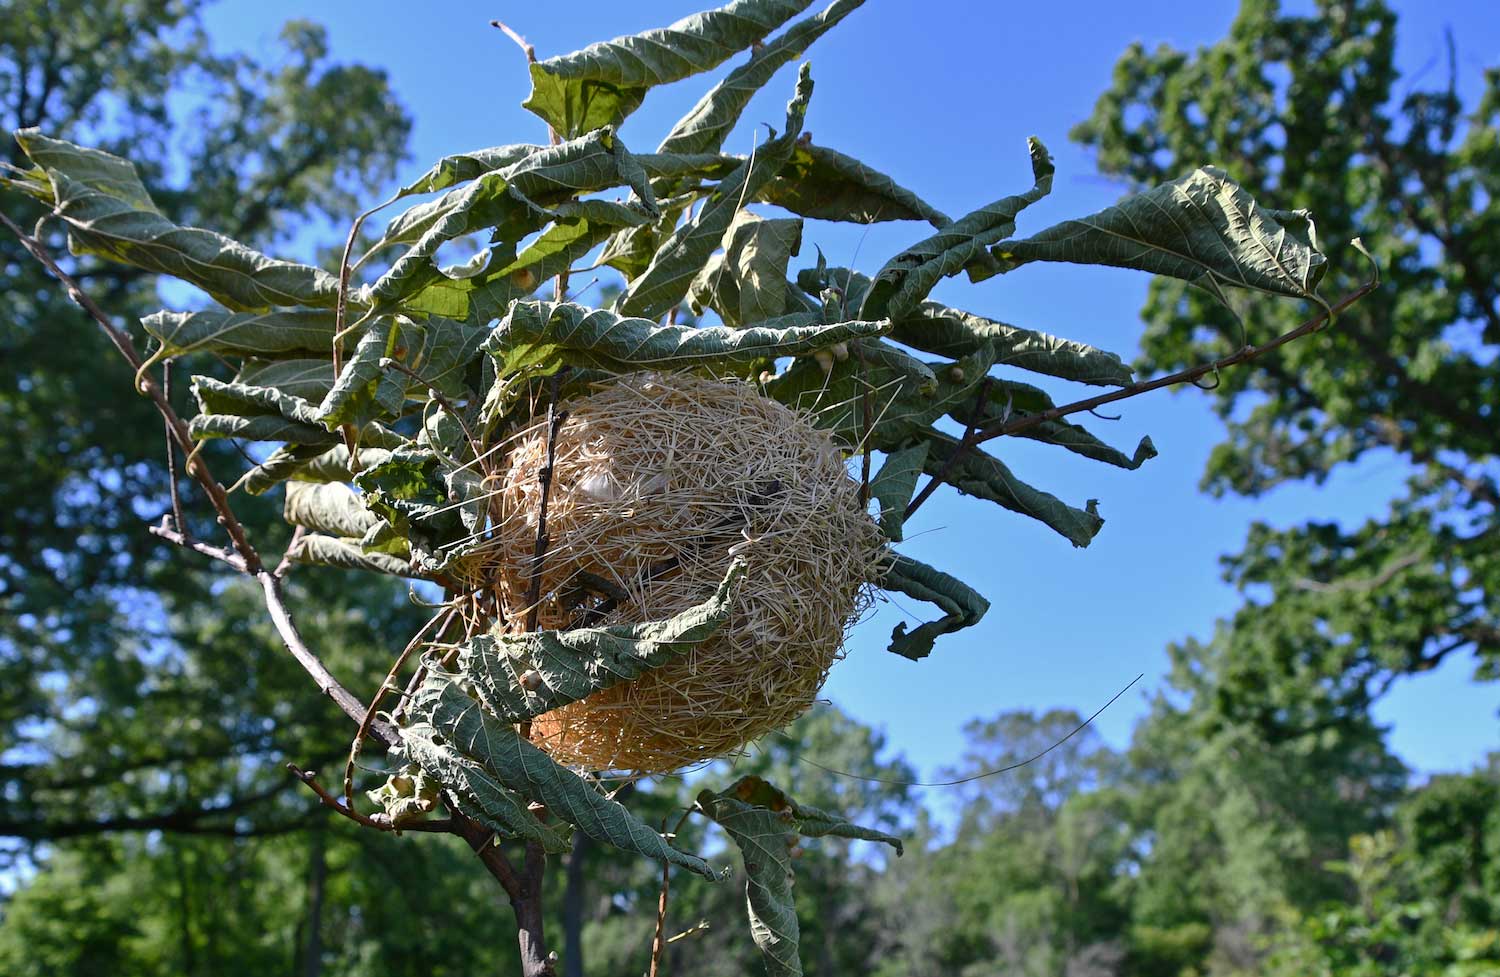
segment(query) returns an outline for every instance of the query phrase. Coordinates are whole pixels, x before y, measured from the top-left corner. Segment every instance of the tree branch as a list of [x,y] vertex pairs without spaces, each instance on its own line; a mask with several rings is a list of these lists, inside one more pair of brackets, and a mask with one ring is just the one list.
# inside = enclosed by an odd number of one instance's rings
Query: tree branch
[[1262,346],[1247,345],[1233,353],[1212,362],[1148,381],[1129,385],[1116,391],[1005,421],[981,430],[973,440],[975,445],[1076,413],[1093,410],[1107,404],[1135,397],[1158,389],[1196,381],[1208,375],[1251,360],[1319,330],[1330,320],[1330,312],[1336,316],[1379,287],[1379,281],[1376,277],[1340,299],[1333,306]]

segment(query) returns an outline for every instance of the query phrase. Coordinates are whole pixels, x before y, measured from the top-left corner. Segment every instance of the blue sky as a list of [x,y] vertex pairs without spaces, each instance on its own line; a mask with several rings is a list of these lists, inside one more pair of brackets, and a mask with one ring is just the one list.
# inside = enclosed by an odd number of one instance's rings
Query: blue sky
[[[886,603],[856,630],[824,693],[854,716],[877,727],[928,777],[960,756],[963,723],[1011,709],[1068,706],[1087,715],[1138,674],[1146,677],[1097,722],[1107,741],[1123,746],[1167,666],[1166,644],[1190,634],[1202,636],[1240,601],[1219,579],[1218,556],[1239,550],[1252,519],[1284,525],[1312,518],[1355,521],[1382,510],[1404,475],[1399,463],[1376,457],[1338,473],[1322,488],[1290,486],[1257,500],[1207,498],[1196,487],[1208,452],[1221,433],[1205,396],[1191,391],[1133,399],[1117,423],[1093,422],[1096,432],[1125,447],[1149,433],[1161,455],[1137,472],[1124,472],[1022,439],[992,446],[1019,476],[1075,504],[1097,497],[1107,524],[1091,547],[1079,551],[1039,523],[942,492],[915,518],[905,550],[960,576],[991,599],[992,609],[978,627],[940,641],[932,658],[914,664],[882,650],[901,609]],[[1002,4],[978,0],[871,0],[810,49],[815,90],[807,124],[815,140],[880,168],[952,215],[1031,185],[1024,139],[1037,134],[1053,152],[1059,173],[1053,195],[1025,213],[1024,233],[1113,204],[1122,188],[1096,174],[1088,156],[1065,137],[1107,86],[1116,56],[1133,40],[1193,47],[1223,37],[1238,5],[1227,0],[1082,0],[1045,4]],[[487,22],[503,18],[548,57],[599,40],[664,24],[701,8],[694,2],[444,3],[418,17],[415,5],[334,1],[309,7],[280,0],[232,0],[212,8],[208,21],[217,46],[269,54],[282,21],[309,15],[328,25],[335,57],[382,67],[416,121],[408,178],[443,154],[496,144],[545,140],[543,124],[518,106],[530,89],[520,52]],[[976,312],[1133,355],[1147,278],[1134,272],[1039,265],[975,286],[960,278],[941,284],[933,297]],[[1471,660],[1399,684],[1378,709],[1398,753],[1419,772],[1465,769],[1495,747],[1500,686],[1470,684]],[[1400,61],[1405,71],[1439,79],[1444,27],[1456,29],[1461,80],[1472,92],[1483,66],[1500,63],[1500,25],[1492,0],[1426,0],[1393,4],[1402,15]],[[809,221],[802,258],[810,264],[818,244],[833,262],[873,271],[892,253],[927,233],[912,223],[859,228]],[[621,131],[627,146],[648,152],[705,88],[701,77],[655,91]],[[726,148],[748,153],[758,135],[753,123],[781,124],[795,68],[788,67],[754,102]],[[1052,386],[1062,400],[1084,395],[1061,383]],[[919,616],[932,609],[902,601]]]

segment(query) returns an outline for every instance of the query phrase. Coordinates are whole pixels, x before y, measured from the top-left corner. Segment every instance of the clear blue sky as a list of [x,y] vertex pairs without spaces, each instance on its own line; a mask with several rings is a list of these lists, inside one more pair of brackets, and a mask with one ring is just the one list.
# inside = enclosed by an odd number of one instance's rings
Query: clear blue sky
[[[1097,497],[1108,523],[1090,548],[1078,551],[1039,523],[943,492],[916,518],[906,550],[957,574],[990,598],[993,608],[979,627],[941,641],[931,659],[913,664],[882,650],[900,611],[887,604],[853,633],[848,660],[836,667],[825,694],[860,720],[878,726],[927,776],[958,758],[965,721],[1012,709],[1069,706],[1087,715],[1140,672],[1145,679],[1097,723],[1107,740],[1122,746],[1167,665],[1165,645],[1186,635],[1205,635],[1239,600],[1219,579],[1217,557],[1240,549],[1250,520],[1289,524],[1309,518],[1355,520],[1382,510],[1403,475],[1398,463],[1376,458],[1341,472],[1321,488],[1290,486],[1259,500],[1213,500],[1196,492],[1198,477],[1220,430],[1205,397],[1190,391],[1133,400],[1118,423],[1094,422],[1095,431],[1126,447],[1150,434],[1162,454],[1137,472],[1124,472],[1020,439],[997,447],[1017,475],[1075,504]],[[1083,0],[1042,4],[947,0],[871,0],[809,51],[816,88],[806,125],[816,140],[881,168],[952,215],[1030,185],[1024,138],[1035,133],[1050,147],[1059,168],[1055,193],[1025,214],[1023,233],[1108,206],[1122,189],[1095,174],[1090,158],[1065,138],[1107,85],[1115,58],[1131,40],[1191,47],[1223,37],[1238,5],[1227,0]],[[539,120],[518,107],[530,88],[519,51],[486,23],[497,16],[528,37],[542,58],[671,21],[701,8],[689,0],[662,2],[443,3],[418,18],[406,4],[325,2],[312,8],[283,0],[233,0],[213,8],[208,21],[217,46],[269,53],[278,26],[289,17],[312,16],[329,26],[335,56],[382,67],[416,120],[409,177],[446,152],[546,138]],[[1147,278],[1132,272],[1043,265],[974,286],[960,279],[941,284],[934,297],[974,311],[1133,355]],[[1400,684],[1378,709],[1398,753],[1419,771],[1462,770],[1496,747],[1500,686],[1470,684],[1471,661],[1454,661],[1432,674]],[[1413,74],[1441,55],[1444,26],[1455,27],[1463,82],[1472,90],[1482,66],[1500,63],[1500,23],[1493,0],[1396,0],[1402,16],[1400,63]],[[803,258],[810,263],[817,243],[833,262],[873,270],[890,254],[926,233],[914,224],[885,224],[868,230],[809,221]],[[627,145],[648,152],[705,87],[699,78],[654,92],[622,129]],[[794,68],[787,68],[754,102],[727,148],[749,152],[758,122],[780,126]]]

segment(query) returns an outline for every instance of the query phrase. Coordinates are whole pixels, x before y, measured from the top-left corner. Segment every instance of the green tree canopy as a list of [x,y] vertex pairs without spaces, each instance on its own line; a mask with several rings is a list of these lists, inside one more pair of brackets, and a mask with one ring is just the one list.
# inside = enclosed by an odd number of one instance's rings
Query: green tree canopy
[[[1495,411],[1500,390],[1500,141],[1500,69],[1489,68],[1480,79],[1461,78],[1451,37],[1446,79],[1397,82],[1395,16],[1382,0],[1320,0],[1311,16],[1283,15],[1276,0],[1245,0],[1227,39],[1193,52],[1133,45],[1116,65],[1114,84],[1074,136],[1097,151],[1100,169],[1138,186],[1153,184],[1203,159],[1217,160],[1263,198],[1313,209],[1333,258],[1332,289],[1351,284],[1361,269],[1346,241],[1359,234],[1383,267],[1386,285],[1317,338],[1265,359],[1263,369],[1225,373],[1214,395],[1228,435],[1212,453],[1202,484],[1210,492],[1258,495],[1288,481],[1323,482],[1337,467],[1371,457],[1396,456],[1410,466],[1405,490],[1383,515],[1359,525],[1319,520],[1288,528],[1253,525],[1244,551],[1224,561],[1228,579],[1246,594],[1246,603],[1216,639],[1225,645],[1216,695],[1225,715],[1252,718],[1282,735],[1363,716],[1363,707],[1399,677],[1433,668],[1451,655],[1473,653],[1479,678],[1500,678],[1500,567],[1492,540],[1497,514]],[[1294,321],[1285,308],[1268,301],[1224,306],[1179,282],[1158,278],[1144,308],[1143,371],[1170,371],[1283,331]]]

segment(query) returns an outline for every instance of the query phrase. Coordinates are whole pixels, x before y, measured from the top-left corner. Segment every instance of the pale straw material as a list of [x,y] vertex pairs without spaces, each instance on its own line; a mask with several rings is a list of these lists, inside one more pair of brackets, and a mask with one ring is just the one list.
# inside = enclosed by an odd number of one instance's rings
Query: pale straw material
[[[866,607],[883,548],[879,529],[859,505],[859,489],[827,434],[815,428],[808,417],[763,396],[751,385],[676,374],[632,374],[562,406],[569,412],[556,438],[538,624],[547,629],[662,619],[708,598],[738,553],[750,563],[728,621],[716,635],[663,667],[540,717],[532,724],[532,739],[562,763],[591,769],[665,773],[725,755],[794,719],[810,706],[840,652],[846,627]],[[511,441],[492,506],[493,542],[464,569],[471,582],[490,591],[504,614],[498,626],[514,633],[524,628],[547,437],[545,416]]]

